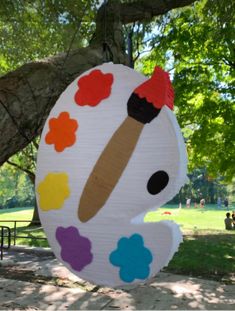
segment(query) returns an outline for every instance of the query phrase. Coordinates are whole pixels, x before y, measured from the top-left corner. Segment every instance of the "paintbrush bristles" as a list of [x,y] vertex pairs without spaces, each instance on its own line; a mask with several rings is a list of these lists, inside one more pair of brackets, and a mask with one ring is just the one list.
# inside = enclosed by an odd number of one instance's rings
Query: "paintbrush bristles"
[[138,95],[141,98],[145,98],[147,102],[152,103],[155,108],[160,109],[165,105],[166,105],[171,109],[173,110],[174,102],[174,92],[169,76],[170,75],[158,66],[156,66],[153,74],[151,78],[139,86],[134,90],[134,93]]

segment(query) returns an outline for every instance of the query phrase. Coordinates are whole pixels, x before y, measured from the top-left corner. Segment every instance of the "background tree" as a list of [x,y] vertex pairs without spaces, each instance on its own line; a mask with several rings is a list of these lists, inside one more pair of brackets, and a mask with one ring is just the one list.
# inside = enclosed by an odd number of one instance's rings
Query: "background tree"
[[28,175],[24,174],[18,169],[6,163],[0,168],[0,208],[10,208],[32,206],[35,200],[34,189],[33,185],[28,177]]
[[156,28],[155,34],[150,33],[148,44],[152,51],[149,55],[140,60],[140,66],[146,74],[150,74],[157,60],[162,66],[168,68],[172,75],[176,95],[175,102],[177,116],[187,142],[190,166],[195,168],[205,166],[214,178],[219,174],[223,175],[227,180],[232,180],[235,173],[235,106],[234,102],[235,82],[234,76],[235,68],[235,28],[235,2],[224,0],[220,1],[210,0],[204,0],[196,3],[192,6],[182,10],[172,11],[162,17],[160,23]]
[[170,203],[180,204],[179,203],[185,204],[187,198],[191,198],[191,204],[197,203],[198,204],[203,197],[207,204],[216,204],[219,197],[221,198],[221,202],[223,202],[225,198],[229,198],[229,202],[234,201],[234,195],[231,189],[232,183],[228,185],[224,182],[224,178],[220,176],[214,178],[210,175],[208,173],[206,168],[197,168],[188,174],[189,182],[185,186],[181,188],[180,192],[172,199]]
[[[27,191],[23,188],[20,189],[18,196],[24,196],[28,197],[22,202],[32,205],[34,209],[32,220],[32,225],[35,225],[35,222],[40,225],[40,220],[38,210],[35,194],[35,188],[34,190],[35,182],[36,159],[38,147],[38,139],[35,139],[30,143],[22,150],[18,152],[5,162],[16,170],[12,173],[19,174],[18,170],[24,174],[20,174],[21,179],[27,177],[30,182],[30,185],[28,185],[29,191]],[[18,187],[22,186],[19,183]],[[22,201],[21,199],[17,201]]]

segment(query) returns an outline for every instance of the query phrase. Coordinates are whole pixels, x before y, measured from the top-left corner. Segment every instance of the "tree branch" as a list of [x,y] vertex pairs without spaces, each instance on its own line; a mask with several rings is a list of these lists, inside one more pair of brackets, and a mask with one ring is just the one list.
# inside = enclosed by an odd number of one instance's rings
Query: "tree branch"
[[[120,18],[121,23],[125,24],[132,23],[138,21],[151,20],[153,17],[165,14],[169,11],[173,9],[182,7],[190,5],[197,0],[137,0],[132,2],[126,3],[121,3],[115,0],[107,2],[107,8],[108,12],[114,14],[119,15],[119,20]],[[103,11],[101,9],[98,14],[103,15]]]
[[[10,156],[27,146],[27,144],[40,134],[46,119],[51,109],[60,95],[68,84],[69,84],[81,73],[103,62],[103,52],[101,47],[89,47],[72,51],[66,61],[66,66],[61,73],[61,69],[65,58],[65,53],[44,60],[39,62],[35,62],[24,65],[15,71],[8,74],[0,78],[0,165],[4,163]],[[24,83],[27,79],[28,83]]]
[[[97,13],[96,26],[96,31],[92,40],[88,47],[66,53],[37,62],[29,63],[14,71],[0,78],[0,165],[4,163],[9,157],[25,147],[31,141],[40,134],[46,119],[51,109],[60,95],[64,90],[78,75],[87,70],[104,62],[104,43],[109,47],[114,63],[118,63],[127,64],[127,59],[125,53],[124,37],[122,31],[122,27],[121,23],[126,24],[132,22],[150,19],[154,16],[165,14],[173,8],[182,7],[192,3],[196,0],[142,0],[126,3],[122,3],[116,0],[109,0],[106,5],[101,6]],[[103,20],[106,13],[108,20]],[[104,27],[104,22],[107,23],[108,27]],[[104,31],[108,31],[107,35]],[[62,65],[66,62],[66,66]]]
[[34,181],[35,179],[35,174],[29,170],[23,167],[22,167],[16,163],[13,162],[9,160],[5,161],[10,165],[15,167],[28,175],[31,181]]

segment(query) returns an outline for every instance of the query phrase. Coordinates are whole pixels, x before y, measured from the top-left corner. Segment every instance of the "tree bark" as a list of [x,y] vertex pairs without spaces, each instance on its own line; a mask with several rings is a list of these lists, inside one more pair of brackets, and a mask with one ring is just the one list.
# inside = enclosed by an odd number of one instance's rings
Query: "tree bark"
[[41,224],[39,216],[38,207],[36,198],[35,197],[34,208],[32,219],[30,224],[28,225],[31,226],[41,226]]
[[[124,3],[119,3],[121,2],[116,0],[112,0],[107,2],[107,10],[109,15],[116,15],[122,24],[126,24],[131,23],[138,21],[144,21],[153,19],[155,16],[159,16],[165,14],[169,11],[176,8],[180,8],[191,4],[195,2],[195,0],[138,0],[130,2]],[[97,16],[103,17],[104,13],[104,7],[102,7],[98,12]]]
[[116,0],[109,0],[106,5],[101,6],[97,13],[96,24],[96,31],[88,47],[72,51],[69,55],[64,53],[57,56],[48,58],[38,62],[34,62],[24,65],[18,69],[0,78],[0,165],[4,163],[8,158],[23,148],[37,136],[41,133],[45,121],[51,109],[62,92],[79,74],[106,61],[111,61],[126,64],[128,63],[125,53],[124,37],[122,31],[122,24],[124,24],[136,21],[150,20],[155,16],[164,14],[174,8],[181,7],[192,3],[196,0],[138,0],[128,3],[122,3]]
[[36,136],[40,134],[45,121],[51,109],[60,95],[69,83],[73,81],[75,77],[84,71],[103,62],[102,48],[85,48],[74,51],[67,57],[66,62],[63,67],[66,55],[64,54],[49,58],[39,62],[35,62],[27,64],[12,72],[0,78],[0,165],[4,163],[9,157],[26,146]]

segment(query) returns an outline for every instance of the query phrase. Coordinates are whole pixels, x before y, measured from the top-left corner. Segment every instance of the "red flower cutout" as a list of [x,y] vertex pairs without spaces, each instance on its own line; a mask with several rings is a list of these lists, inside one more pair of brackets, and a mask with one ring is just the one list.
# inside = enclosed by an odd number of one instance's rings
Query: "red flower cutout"
[[82,106],[86,105],[94,107],[94,106],[98,105],[101,101],[109,96],[111,92],[111,88],[113,81],[113,75],[110,73],[104,74],[99,70],[94,70],[89,73],[89,74],[82,77],[78,80],[78,84],[79,88],[75,95],[75,101],[78,105]]
[[70,147],[71,146],[75,143],[76,139],[76,137],[75,133],[78,127],[78,122],[74,119],[70,119],[70,116],[68,112],[61,112],[58,118],[51,118],[49,121],[49,131],[46,136],[44,141],[48,144],[54,144],[55,150],[58,152],[62,152],[66,147]]

